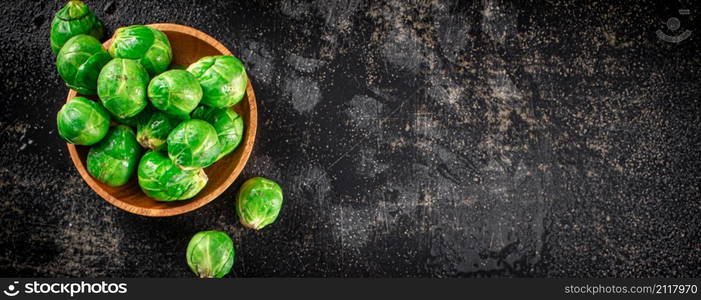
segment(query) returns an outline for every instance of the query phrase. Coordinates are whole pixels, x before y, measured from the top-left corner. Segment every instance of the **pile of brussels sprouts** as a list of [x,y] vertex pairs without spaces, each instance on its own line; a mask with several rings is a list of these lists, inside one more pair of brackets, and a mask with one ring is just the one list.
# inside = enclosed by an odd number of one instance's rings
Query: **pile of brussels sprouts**
[[[210,56],[202,58],[185,69],[169,69],[173,55],[169,39],[162,31],[143,25],[133,25],[117,29],[108,50],[100,43],[105,31],[102,23],[82,1],[72,0],[56,13],[51,26],[51,49],[57,55],[56,67],[66,86],[77,91],[81,96],[74,97],[61,108],[57,116],[58,133],[67,143],[90,146],[87,158],[87,171],[97,180],[109,186],[120,186],[125,184],[136,174],[140,188],[149,197],[159,201],[182,201],[196,196],[207,184],[208,178],[203,169],[234,151],[241,144],[244,128],[243,118],[230,108],[243,100],[247,83],[246,71],[241,61],[233,56]],[[282,203],[282,190],[276,182],[257,177],[244,182],[237,196],[237,212],[243,226],[259,230],[274,221],[278,216]],[[201,277],[222,277],[230,271],[234,260],[233,242],[227,234],[219,231],[205,231],[194,235],[187,248],[187,261],[192,271]],[[97,95],[99,102],[83,97]]]
[[[58,132],[67,142],[79,145],[91,146],[87,160],[87,170],[95,179],[109,186],[125,185],[132,176],[137,173],[138,184],[146,195],[158,201],[174,201],[190,199],[199,193],[209,180],[203,170],[236,149],[242,141],[244,121],[231,107],[243,99],[247,82],[246,72],[241,61],[232,56],[207,56],[189,66],[186,70],[176,69],[168,70],[172,59],[172,50],[167,36],[159,30],[143,25],[133,25],[117,29],[109,49],[104,49],[100,41],[104,30],[100,22],[81,1],[70,1],[56,16],[52,29],[51,44],[57,55],[56,63],[58,72],[68,87],[83,95],[98,95],[99,102],[83,97],[75,97],[63,106],[57,117]],[[111,121],[117,125],[110,128]]]

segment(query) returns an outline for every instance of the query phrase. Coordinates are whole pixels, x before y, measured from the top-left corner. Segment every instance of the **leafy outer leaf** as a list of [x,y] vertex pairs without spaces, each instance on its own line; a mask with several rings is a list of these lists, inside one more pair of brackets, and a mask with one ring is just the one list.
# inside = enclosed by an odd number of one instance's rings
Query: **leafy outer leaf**
[[206,184],[208,180],[207,176],[202,169],[187,170],[183,170],[177,167],[165,154],[158,152],[147,152],[141,159],[138,168],[138,181],[141,188],[144,193],[155,200],[164,201],[186,200],[191,198],[198,194]]
[[91,36],[81,34],[73,37],[67,41],[57,56],[56,64],[59,74],[69,88],[76,90],[79,94],[92,95],[96,94],[97,82],[98,76],[103,66],[109,62],[111,58],[98,40]]
[[172,57],[172,50],[167,37],[164,33],[156,29],[143,25],[134,25],[118,28],[115,33],[113,41],[108,50],[112,57],[132,59],[138,60],[151,76],[157,75],[165,71],[171,63]]
[[236,112],[229,108],[212,108],[201,106],[191,113],[193,118],[203,120],[211,124],[216,130],[219,142],[221,146],[221,151],[216,160],[218,160],[232,152],[236,149],[241,142],[243,137],[244,124],[243,120]]
[[149,84],[148,89],[148,96],[154,107],[167,113],[178,116],[189,115],[198,105],[202,97],[202,88],[192,74],[184,70],[169,70],[153,78]]
[[57,126],[59,134],[63,139],[70,143],[81,145],[92,145],[100,141],[107,133],[109,129],[109,122],[110,118],[108,112],[98,103],[83,97],[75,97],[65,104],[64,104],[57,116]]
[[139,156],[141,153],[141,149],[132,130],[128,126],[119,125],[114,127],[110,130],[105,138],[91,148],[88,154],[87,161],[87,168],[89,173],[98,180],[110,186],[119,186],[125,184],[136,171]]
[[167,139],[167,146],[168,154],[175,164],[184,169],[193,169],[204,168],[214,163],[221,150],[221,147],[218,141],[216,130],[207,122],[200,120],[192,119],[181,123],[174,129],[172,130]]
[[245,93],[247,82],[247,78],[245,68],[242,62],[234,56],[209,56],[202,58],[188,67],[187,71],[193,74],[202,87],[203,93],[202,104],[212,107],[221,108],[233,106],[242,100]]
[[188,244],[186,255],[186,259],[189,267],[195,274],[202,278],[220,278],[229,273],[233,265],[235,257],[235,250],[232,239],[226,233],[219,231],[202,231],[194,235]]
[[279,214],[282,206],[283,198],[282,190],[276,182],[260,177],[255,177],[246,181],[241,187],[237,196],[237,213],[242,224],[247,227],[254,229],[260,229],[274,222]]
[[82,1],[72,0],[67,3],[64,7],[55,14],[51,24],[50,39],[51,48],[54,53],[58,53],[59,51],[69,39],[77,35],[82,34],[90,35],[99,40],[103,38],[104,34],[104,27],[102,23],[89,9]]
[[136,115],[146,107],[146,88],[149,79],[148,74],[136,60],[116,58],[106,64],[102,69],[99,75],[97,89],[98,95],[106,109],[119,118],[128,118]]

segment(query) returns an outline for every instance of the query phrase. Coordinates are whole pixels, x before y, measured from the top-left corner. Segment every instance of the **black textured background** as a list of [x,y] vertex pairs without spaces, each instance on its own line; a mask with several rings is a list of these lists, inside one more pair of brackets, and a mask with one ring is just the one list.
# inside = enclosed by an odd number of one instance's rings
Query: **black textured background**
[[[48,39],[50,19],[64,1],[3,1],[0,7],[0,102],[0,276],[141,276],[192,277],[183,257],[188,240],[196,231],[214,229],[230,232],[236,244],[236,262],[231,276],[366,276],[382,277],[517,276],[575,276],[582,277],[701,276],[701,67],[699,1],[534,1],[377,1],[341,0],[309,2],[227,1],[91,1],[87,2],[107,26],[109,35],[121,25],[167,22],[189,25],[213,35],[245,62],[258,97],[260,124],[254,152],[240,179],[221,197],[197,211],[176,217],[155,219],[133,215],[113,207],[92,192],[72,166],[64,143],[57,136],[54,119],[68,92],[56,73]],[[234,213],[234,194],[243,179],[259,175],[279,181],[285,192],[285,204],[277,223],[258,232],[242,228]],[[681,8],[691,9],[691,15],[681,18],[682,29],[695,30],[690,39],[676,45],[657,40],[654,31],[665,28],[665,22]]]

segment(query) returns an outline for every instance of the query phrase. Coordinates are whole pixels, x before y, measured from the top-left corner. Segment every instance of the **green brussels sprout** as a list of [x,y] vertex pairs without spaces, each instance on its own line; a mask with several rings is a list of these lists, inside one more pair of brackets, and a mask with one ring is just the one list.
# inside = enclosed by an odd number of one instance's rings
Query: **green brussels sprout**
[[82,1],[75,0],[71,0],[60,10],[55,14],[51,24],[50,39],[51,48],[54,53],[58,53],[67,41],[76,35],[83,34],[89,35],[99,40],[103,38],[104,32],[104,27],[102,23],[90,10]]
[[68,40],[58,53],[56,63],[57,69],[59,74],[64,81],[66,86],[77,91],[78,93],[86,95],[92,95],[96,94],[98,76],[103,66],[111,60],[110,56],[99,41],[92,36],[80,34],[75,36]]
[[166,140],[169,134],[181,121],[181,120],[174,116],[172,116],[160,111],[150,111],[150,113],[140,113],[141,118],[138,120],[137,131],[137,141],[144,147],[156,151],[166,150]]
[[125,184],[134,173],[137,167],[138,159],[141,153],[141,149],[131,128],[121,125],[112,128],[104,139],[92,147],[89,151],[87,159],[87,168],[89,173],[99,181],[111,186],[119,186]]
[[149,151],[142,157],[138,167],[138,183],[144,193],[148,196],[159,201],[173,201],[190,199],[199,193],[207,183],[208,177],[202,169],[184,170],[179,168],[163,153]]
[[241,143],[244,126],[243,120],[236,112],[229,108],[211,108],[203,106],[199,106],[192,114],[192,118],[203,120],[211,124],[217,132],[219,143],[221,146],[221,151],[216,160],[218,160],[232,152]]
[[244,66],[240,60],[232,56],[209,56],[202,58],[188,67],[187,70],[194,75],[202,87],[203,91],[203,96],[201,102],[207,106],[220,108],[233,106],[243,99],[247,83],[247,78]]
[[109,53],[112,57],[138,60],[148,72],[150,76],[154,76],[163,72],[167,69],[171,62],[172,58],[172,49],[167,37],[164,33],[156,29],[143,25],[131,25],[133,26],[122,27],[117,29],[114,35],[112,43],[108,49]]
[[202,231],[193,236],[187,246],[186,258],[188,265],[193,272],[201,278],[220,278],[229,273],[234,263],[235,251],[232,239],[226,233],[219,231]]
[[106,64],[99,75],[97,89],[98,95],[106,109],[115,116],[122,119],[134,116],[143,110],[147,106],[146,95],[146,88],[149,78],[147,73],[141,65],[136,60],[116,58]]
[[167,113],[174,115],[189,115],[198,105],[202,97],[202,88],[192,74],[184,70],[171,70],[160,74],[152,79],[149,84],[147,93],[150,100],[154,107]]
[[57,124],[59,135],[65,140],[70,143],[81,145],[92,145],[103,139],[109,130],[110,118],[108,112],[98,103],[83,97],[74,97],[64,105],[58,113],[57,118]]
[[283,200],[283,195],[282,190],[276,182],[260,177],[255,177],[245,181],[239,190],[237,197],[237,213],[243,226],[258,230],[274,222],[279,214]]
[[192,119],[181,123],[174,129],[170,133],[167,139],[167,149],[169,157],[180,167],[184,169],[191,169],[204,168],[214,163],[221,151],[221,147],[218,140],[216,131],[213,126],[206,122],[201,120]]

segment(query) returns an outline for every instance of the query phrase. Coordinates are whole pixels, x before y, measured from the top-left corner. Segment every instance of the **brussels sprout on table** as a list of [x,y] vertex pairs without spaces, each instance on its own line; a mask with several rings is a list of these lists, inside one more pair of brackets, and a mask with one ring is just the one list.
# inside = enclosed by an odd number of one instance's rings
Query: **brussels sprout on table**
[[202,58],[188,67],[187,70],[194,75],[202,87],[203,91],[203,95],[201,103],[207,106],[221,108],[233,106],[242,100],[245,93],[247,82],[246,72],[244,66],[240,60],[232,56],[210,56]]
[[102,23],[90,10],[82,1],[75,0],[71,0],[60,10],[55,14],[51,24],[50,39],[51,48],[54,53],[58,53],[67,41],[76,35],[83,34],[89,35],[97,39],[102,39],[104,32],[104,27]]
[[98,103],[83,97],[74,97],[65,104],[58,113],[57,118],[57,124],[59,135],[65,140],[70,143],[81,145],[92,145],[103,139],[109,130],[109,124],[110,118],[108,112]]
[[211,124],[217,132],[218,139],[221,146],[221,151],[216,160],[218,160],[232,152],[241,143],[244,126],[243,120],[236,112],[229,108],[211,108],[202,106],[195,109],[191,118],[203,120]]
[[213,126],[204,121],[193,119],[180,123],[176,128],[172,130],[167,139],[167,149],[169,157],[180,167],[184,169],[191,169],[204,168],[214,163],[221,151],[221,147],[218,141],[217,133]]
[[166,140],[169,134],[182,120],[174,116],[172,116],[160,111],[150,111],[146,113],[140,113],[141,118],[138,120],[137,131],[137,141],[144,147],[156,151],[160,151],[166,149]]
[[92,36],[80,34],[75,36],[68,40],[58,53],[56,63],[57,69],[59,74],[64,81],[66,86],[77,91],[78,93],[86,95],[92,95],[96,94],[98,76],[103,66],[111,60],[110,56],[99,41]]
[[279,214],[283,200],[282,190],[276,182],[260,177],[256,177],[245,181],[239,190],[237,197],[237,213],[242,224],[246,227],[258,230],[274,222]]
[[202,169],[184,170],[176,166],[165,154],[158,152],[148,152],[142,157],[138,167],[138,182],[143,192],[148,196],[156,200],[163,201],[185,200],[193,197],[199,193],[206,184],[209,179]]
[[138,160],[141,153],[141,149],[132,130],[128,126],[119,125],[110,129],[106,137],[90,149],[87,158],[87,168],[89,173],[99,181],[111,186],[119,186],[125,184],[134,173],[137,167]]
[[136,115],[144,109],[147,105],[146,96],[146,89],[149,79],[147,72],[144,69],[136,60],[116,58],[110,61],[104,66],[99,75],[97,89],[98,95],[106,109],[118,118],[128,118]]
[[139,60],[151,77],[163,72],[167,69],[171,62],[172,58],[172,50],[170,44],[166,35],[159,30],[143,25],[131,25],[133,26],[122,27],[117,29],[114,35],[112,43],[108,49],[109,53],[113,57]]
[[229,273],[234,263],[235,254],[235,250],[232,239],[226,233],[219,231],[203,231],[194,235],[188,244],[187,248],[186,257],[188,265],[193,272],[201,278],[220,278]]
[[171,70],[160,74],[152,79],[148,86],[147,94],[153,106],[160,110],[173,115],[189,115],[198,105],[202,97],[202,88],[192,74],[184,70]]

